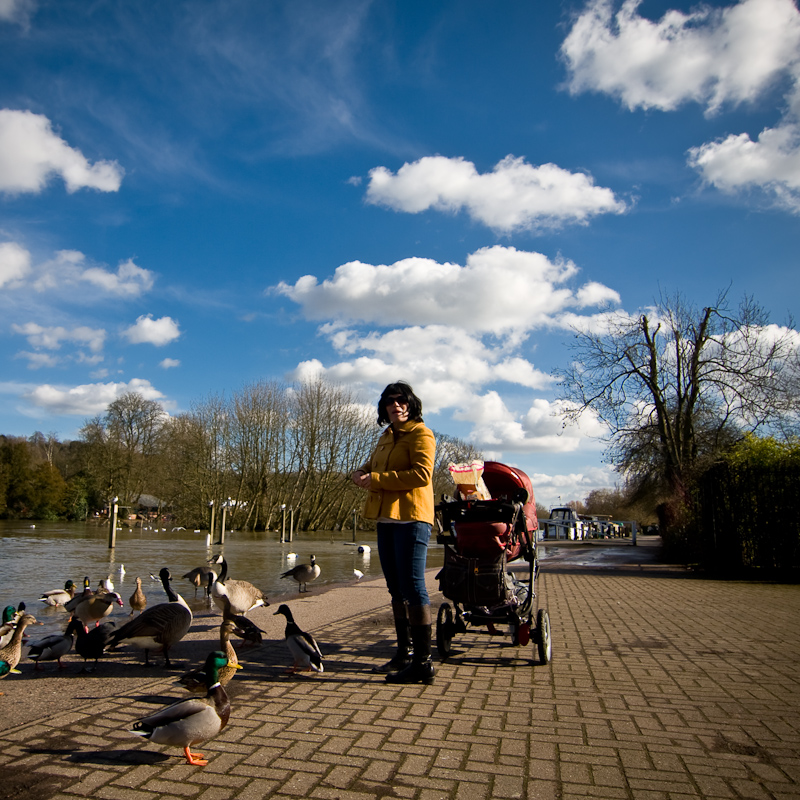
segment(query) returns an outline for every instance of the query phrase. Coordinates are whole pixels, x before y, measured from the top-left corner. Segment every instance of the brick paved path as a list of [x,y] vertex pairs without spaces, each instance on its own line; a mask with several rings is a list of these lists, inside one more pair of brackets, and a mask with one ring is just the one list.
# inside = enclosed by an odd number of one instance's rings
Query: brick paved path
[[133,720],[181,693],[167,677],[82,709],[78,695],[73,710],[0,732],[0,796],[46,800],[89,797],[129,800],[192,798],[204,800],[408,798],[414,800],[501,798],[783,798],[800,798],[800,587],[711,581],[644,569],[602,571],[554,565],[540,576],[539,596],[551,615],[554,653],[550,666],[534,664],[534,647],[511,648],[509,638],[470,633],[455,638],[453,658],[438,667],[434,686],[392,687],[367,670],[387,657],[391,620],[383,606],[315,627],[308,622],[316,604],[344,603],[365,586],[346,588],[295,603],[297,620],[315,633],[327,657],[324,675],[285,677],[288,658],[284,644],[274,638],[241,659],[245,667],[230,686],[234,714],[222,735],[197,748],[211,760],[204,769],[186,765],[178,750],[152,745],[125,733]]

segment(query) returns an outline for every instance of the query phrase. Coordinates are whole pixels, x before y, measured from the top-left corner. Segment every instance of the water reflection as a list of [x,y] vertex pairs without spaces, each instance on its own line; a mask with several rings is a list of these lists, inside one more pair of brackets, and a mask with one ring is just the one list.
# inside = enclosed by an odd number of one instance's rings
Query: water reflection
[[[204,594],[181,576],[204,563],[213,553],[222,552],[228,562],[229,577],[250,581],[272,598],[279,595],[296,595],[298,586],[292,579],[280,579],[281,573],[315,555],[322,572],[311,588],[323,584],[356,582],[355,569],[364,574],[364,579],[379,577],[381,572],[374,532],[360,531],[354,543],[352,531],[324,531],[295,533],[294,542],[282,544],[276,532],[227,532],[225,545],[206,548],[206,533],[172,529],[144,530],[138,528],[118,530],[114,550],[108,549],[108,528],[74,523],[0,521],[2,556],[0,560],[0,608],[22,602],[45,626],[35,629],[34,637],[63,630],[67,620],[65,609],[48,607],[38,600],[42,592],[63,587],[66,580],[72,579],[80,590],[84,576],[88,576],[94,589],[102,578],[110,577],[127,606],[114,612],[114,617],[125,621],[129,612],[128,599],[135,589],[135,577],[140,576],[149,605],[166,600],[160,582],[152,578],[166,565],[173,575],[173,585],[196,611],[207,609]],[[443,547],[431,543],[427,567],[442,566]],[[359,553],[359,544],[368,552]]]

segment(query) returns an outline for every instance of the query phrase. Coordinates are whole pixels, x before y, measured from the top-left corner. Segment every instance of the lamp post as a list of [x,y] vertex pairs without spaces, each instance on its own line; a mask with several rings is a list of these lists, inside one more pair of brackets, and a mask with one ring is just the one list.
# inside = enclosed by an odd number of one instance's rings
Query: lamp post
[[214,500],[212,500],[208,503],[210,510],[210,525],[209,532],[206,537],[206,548],[210,547],[213,541],[214,530],[215,526],[215,507]]

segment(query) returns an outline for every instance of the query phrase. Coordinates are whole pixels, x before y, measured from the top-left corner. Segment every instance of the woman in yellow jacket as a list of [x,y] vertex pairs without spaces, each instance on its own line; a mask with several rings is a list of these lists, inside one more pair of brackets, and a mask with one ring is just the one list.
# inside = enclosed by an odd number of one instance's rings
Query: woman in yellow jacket
[[397,382],[385,387],[378,404],[378,424],[388,425],[380,437],[371,458],[351,476],[354,483],[368,492],[363,514],[365,518],[377,520],[378,552],[390,595],[398,643],[397,653],[390,661],[374,670],[386,674],[386,681],[392,683],[433,683],[434,671],[431,656],[431,608],[425,584],[427,549],[434,517],[434,503],[432,482],[435,454],[435,438],[422,420],[422,403],[406,382]]

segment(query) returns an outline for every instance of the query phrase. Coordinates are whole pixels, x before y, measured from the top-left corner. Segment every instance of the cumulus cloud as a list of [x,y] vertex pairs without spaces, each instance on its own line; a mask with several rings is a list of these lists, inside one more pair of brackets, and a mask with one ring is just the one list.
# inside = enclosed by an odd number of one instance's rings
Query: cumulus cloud
[[111,272],[100,267],[91,267],[84,270],[80,275],[80,279],[96,286],[111,294],[126,297],[137,296],[151,289],[154,281],[152,272],[146,269],[137,266],[132,259],[120,263],[116,273]]
[[176,359],[170,358],[164,358],[158,365],[163,369],[168,369],[180,367],[181,361]]
[[559,505],[574,499],[587,497],[592,490],[606,488],[616,485],[620,477],[611,469],[607,467],[595,467],[584,471],[562,474],[555,474],[537,473],[529,474],[534,488],[536,501],[550,506]]
[[92,351],[96,353],[103,349],[106,333],[104,329],[94,329],[87,326],[80,326],[70,329],[61,326],[47,327],[31,322],[23,325],[13,324],[12,329],[16,332],[26,337],[31,345],[35,347],[49,349],[60,349],[63,342],[70,342],[86,346]]
[[110,192],[119,190],[124,171],[116,161],[101,161],[91,164],[79,150],[71,147],[53,131],[52,124],[47,117],[27,111],[0,109],[0,191],[9,194],[40,193],[53,175],[58,175],[64,180],[68,192],[72,193],[82,188],[91,188],[101,191]]
[[69,388],[47,384],[37,386],[21,396],[34,408],[55,415],[69,415],[92,416],[103,412],[109,404],[127,392],[136,392],[148,400],[163,401],[164,395],[144,379],[132,379],[131,381],[87,384]]
[[26,249],[14,242],[2,242],[0,246],[0,288],[7,286],[19,285],[31,270],[31,255]]
[[[78,290],[70,300],[85,303],[95,298],[103,299],[109,295],[125,298],[136,297],[149,291],[154,285],[155,277],[152,271],[139,267],[131,258],[120,263],[116,270],[90,263],[81,251],[69,250],[57,251],[52,258],[33,264],[30,252],[23,246],[15,242],[0,243],[0,286],[12,290],[18,290],[30,287],[40,293],[56,291],[62,293],[70,289]],[[92,288],[92,292],[86,292],[86,284]]]
[[577,425],[565,427],[563,423],[563,403],[539,398],[533,400],[526,411],[520,412],[511,410],[497,391],[490,391],[474,399],[454,415],[458,418],[471,421],[474,425],[469,437],[483,449],[510,452],[535,452],[568,453],[586,445],[587,437],[597,437],[597,447],[600,439],[607,431],[593,415],[588,415]]
[[135,324],[126,329],[122,335],[132,344],[148,343],[157,346],[163,346],[177,339],[181,335],[178,323],[168,316],[153,320],[152,314],[138,316]]
[[595,186],[591,177],[583,173],[571,173],[553,164],[534,166],[510,155],[503,159],[488,173],[480,174],[473,163],[462,158],[428,157],[403,165],[396,174],[385,167],[377,167],[370,171],[366,202],[409,213],[417,213],[430,209],[455,213],[464,209],[475,220],[499,232],[510,232],[520,229],[553,228],[569,223],[584,223],[591,217],[605,213],[623,213],[625,206],[610,189]]
[[544,326],[560,326],[563,311],[620,302],[618,293],[593,281],[575,292],[565,284],[578,273],[577,267],[569,260],[552,261],[540,253],[520,251],[512,247],[495,246],[481,249],[469,255],[464,266],[421,258],[407,258],[390,265],[372,265],[356,261],[339,266],[332,277],[319,283],[316,277],[309,275],[299,278],[293,286],[282,282],[272,289],[299,304],[307,317],[313,319],[334,319],[388,326],[445,324],[468,331],[507,335]]
[[755,142],[745,133],[731,136],[689,150],[689,164],[698,170],[705,182],[727,193],[750,189],[762,189],[773,194],[778,204],[795,213],[800,213],[800,124],[788,123],[772,129],[764,129]]
[[713,9],[703,5],[689,14],[670,9],[656,22],[643,17],[637,13],[642,0],[626,0],[615,14],[613,0],[592,0],[576,20],[560,50],[569,70],[568,86],[571,92],[596,91],[616,97],[629,108],[654,108],[669,111],[688,101],[704,104],[710,114],[726,103],[737,104],[754,100],[790,70],[796,69],[800,56],[800,16],[793,0],[743,0],[727,8]]

